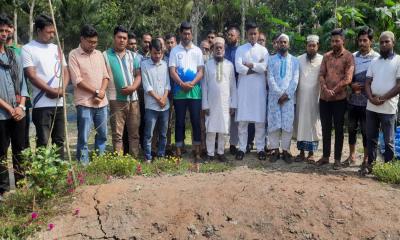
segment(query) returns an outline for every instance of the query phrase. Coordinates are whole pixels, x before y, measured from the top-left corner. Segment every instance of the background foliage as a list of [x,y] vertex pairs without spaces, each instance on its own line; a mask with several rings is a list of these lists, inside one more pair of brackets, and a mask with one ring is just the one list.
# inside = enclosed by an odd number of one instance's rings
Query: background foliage
[[[61,37],[64,41],[66,52],[77,46],[79,39],[79,28],[85,23],[91,23],[96,26],[100,34],[100,50],[111,45],[113,27],[118,24],[123,24],[139,36],[146,32],[150,32],[155,36],[163,36],[168,33],[176,32],[180,22],[184,20],[189,20],[196,23],[196,30],[198,34],[197,42],[204,38],[208,30],[212,29],[224,33],[229,25],[241,27],[243,20],[255,20],[261,25],[262,31],[266,33],[270,44],[272,36],[280,32],[287,32],[292,38],[292,52],[299,53],[303,51],[305,37],[312,32],[322,36],[322,50],[324,51],[329,48],[329,31],[336,26],[346,29],[347,47],[352,51],[356,49],[355,38],[358,29],[364,26],[371,26],[375,31],[376,38],[383,30],[391,30],[395,32],[396,36],[400,36],[400,3],[392,0],[297,0],[190,0],[156,0],[152,1],[134,0],[53,0],[59,29]],[[15,12],[18,17],[18,33],[20,43],[26,43],[29,38],[29,10],[34,0],[0,0],[2,11],[13,17]],[[48,2],[44,0],[35,0],[33,15],[48,11]]]

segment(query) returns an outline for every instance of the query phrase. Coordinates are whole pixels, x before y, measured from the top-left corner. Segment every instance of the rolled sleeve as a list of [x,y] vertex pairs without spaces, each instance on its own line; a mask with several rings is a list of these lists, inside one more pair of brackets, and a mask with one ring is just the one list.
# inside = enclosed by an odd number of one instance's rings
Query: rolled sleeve
[[69,57],[69,69],[71,81],[72,83],[75,87],[83,80],[79,66],[78,60],[77,59],[75,55],[75,51],[74,50],[70,52]]

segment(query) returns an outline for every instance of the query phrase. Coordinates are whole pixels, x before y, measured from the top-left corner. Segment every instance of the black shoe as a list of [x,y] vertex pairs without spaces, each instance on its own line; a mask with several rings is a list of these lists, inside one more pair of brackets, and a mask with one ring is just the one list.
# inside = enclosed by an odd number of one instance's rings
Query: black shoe
[[229,149],[230,153],[230,154],[235,155],[236,155],[238,150],[237,149],[235,145],[230,145],[230,151]]
[[217,159],[221,162],[227,162],[227,159],[225,155],[223,154],[217,154]]
[[253,148],[253,144],[248,144],[246,148],[246,153],[250,153],[250,152]]
[[291,154],[286,151],[283,151],[283,159],[287,164],[291,164],[293,161]]
[[244,152],[239,150],[236,155],[236,160],[243,160],[243,158],[245,154]]
[[279,161],[280,155],[279,150],[271,150],[272,154],[271,152],[270,162],[272,162],[272,163],[277,161],[278,159]]
[[213,156],[211,156],[207,155],[207,159],[206,157],[207,161],[214,161],[215,157]]
[[263,151],[261,151],[257,153],[258,157],[258,159],[262,161],[266,160],[266,153]]

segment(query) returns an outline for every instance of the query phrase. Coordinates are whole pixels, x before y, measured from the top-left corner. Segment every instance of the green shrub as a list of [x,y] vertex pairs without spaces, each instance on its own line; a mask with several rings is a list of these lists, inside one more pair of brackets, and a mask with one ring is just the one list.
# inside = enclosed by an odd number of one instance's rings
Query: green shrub
[[86,168],[86,172],[90,175],[105,176],[105,177],[110,176],[120,176],[118,177],[126,176],[130,176],[134,174],[136,170],[136,166],[140,163],[129,155],[124,156],[117,153],[107,153],[100,155],[93,153],[91,161]]
[[148,176],[149,176],[162,173],[173,174],[182,174],[186,172],[190,169],[190,163],[186,161],[180,159],[176,157],[170,156],[168,156],[164,158],[155,159],[152,164],[143,164],[142,167],[142,174]]
[[39,147],[35,151],[30,148],[26,149],[22,152],[23,160],[23,165],[25,177],[23,184],[28,188],[33,190],[38,198],[42,197],[49,198],[53,197],[57,193],[65,189],[66,183],[65,179],[70,168],[69,162],[62,160],[57,152],[58,147],[54,145],[50,147]]
[[396,161],[388,162],[389,163],[377,162],[373,167],[373,173],[378,179],[379,180],[387,183],[396,184],[400,184],[400,160],[394,160]]

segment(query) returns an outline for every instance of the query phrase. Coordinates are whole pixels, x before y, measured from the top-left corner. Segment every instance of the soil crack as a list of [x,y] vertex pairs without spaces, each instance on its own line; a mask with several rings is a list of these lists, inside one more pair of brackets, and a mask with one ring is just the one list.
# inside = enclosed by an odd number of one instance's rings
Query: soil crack
[[[102,238],[96,238],[99,239],[110,239],[119,240],[119,238],[118,237],[114,235],[110,237],[108,237],[106,231],[104,230],[101,218],[101,214],[98,205],[100,204],[100,200],[97,199],[96,196],[100,188],[100,185],[96,190],[94,194],[93,195],[93,199],[95,203],[94,208],[96,211],[97,215],[97,219],[99,226],[99,227],[101,231],[104,235],[104,237]],[[94,237],[93,239],[95,239]]]

